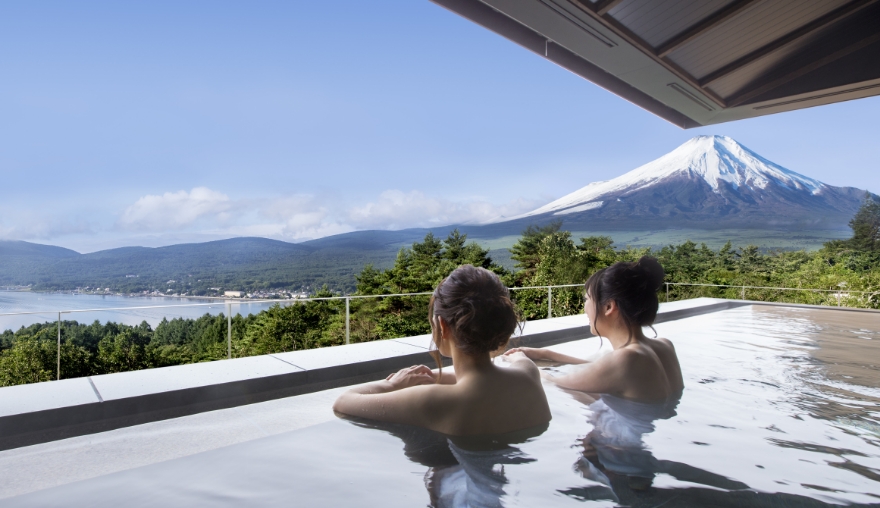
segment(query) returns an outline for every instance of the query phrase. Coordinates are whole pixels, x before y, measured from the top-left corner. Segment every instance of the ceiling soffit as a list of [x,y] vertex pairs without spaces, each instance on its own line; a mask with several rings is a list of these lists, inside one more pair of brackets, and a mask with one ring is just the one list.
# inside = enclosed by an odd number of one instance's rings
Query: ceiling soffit
[[[880,0],[431,0],[510,39],[681,127],[692,127],[880,94],[880,88],[871,86],[880,76]],[[835,69],[833,78],[820,70]]]

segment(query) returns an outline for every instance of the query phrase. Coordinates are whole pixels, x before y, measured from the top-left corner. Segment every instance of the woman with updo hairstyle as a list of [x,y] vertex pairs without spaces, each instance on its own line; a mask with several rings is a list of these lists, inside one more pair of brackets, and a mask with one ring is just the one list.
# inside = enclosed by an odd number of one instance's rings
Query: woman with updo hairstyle
[[517,315],[508,291],[496,274],[482,268],[465,265],[456,269],[437,286],[429,304],[429,317],[435,351],[431,351],[440,365],[440,355],[452,359],[452,370],[439,368],[435,371],[424,365],[416,365],[389,375],[385,380],[358,386],[347,391],[336,400],[334,408],[338,413],[387,422],[409,424],[434,430],[452,436],[498,435],[547,425],[551,417],[537,367],[524,355],[515,356],[511,362],[496,366],[492,360],[492,354],[504,348],[518,325]]
[[588,316],[592,333],[608,339],[614,351],[593,361],[569,356],[545,349],[529,348],[514,348],[506,354],[522,353],[533,360],[543,360],[566,364],[584,364],[584,367],[564,376],[548,378],[562,388],[595,394],[607,394],[631,401],[651,403],[668,401],[677,397],[683,389],[682,373],[672,341],[662,338],[647,338],[643,332],[646,327],[652,328],[659,306],[657,293],[662,286],[666,274],[656,258],[645,256],[636,262],[619,262],[594,273],[585,284],[585,312]]

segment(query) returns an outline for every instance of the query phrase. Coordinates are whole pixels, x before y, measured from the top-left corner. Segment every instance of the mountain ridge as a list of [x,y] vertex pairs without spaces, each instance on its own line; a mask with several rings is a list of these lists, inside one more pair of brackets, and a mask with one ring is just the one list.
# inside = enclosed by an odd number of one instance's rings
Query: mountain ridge
[[767,213],[772,213],[775,221],[769,225],[838,226],[845,224],[861,203],[866,191],[851,187],[835,187],[795,172],[770,161],[726,136],[698,136],[687,141],[669,153],[611,180],[592,183],[530,212],[506,219],[510,221],[563,215],[566,222],[582,222],[592,220],[609,220],[619,227],[628,220],[640,223],[666,221],[668,226],[705,224],[724,222],[729,226],[767,226]]
[[13,257],[30,257],[34,256],[51,259],[56,259],[70,257],[74,257],[81,254],[74,250],[52,245],[35,243],[17,240],[0,240],[0,258]]

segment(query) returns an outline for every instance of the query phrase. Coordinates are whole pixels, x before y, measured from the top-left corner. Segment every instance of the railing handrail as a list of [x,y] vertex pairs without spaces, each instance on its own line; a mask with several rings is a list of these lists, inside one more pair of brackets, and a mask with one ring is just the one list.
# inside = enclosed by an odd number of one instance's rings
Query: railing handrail
[[[138,310],[173,308],[182,308],[224,306],[231,304],[296,303],[300,302],[379,298],[413,296],[425,296],[433,294],[432,292],[418,292],[416,293],[397,293],[370,295],[344,295],[325,297],[292,298],[284,299],[220,299],[206,303],[197,303],[118,307],[54,310],[28,311],[0,313],[0,317],[27,315],[54,314],[68,314],[92,312]],[[879,294],[880,290],[876,291],[855,290],[845,289],[796,288],[772,286],[759,286],[735,284],[717,284],[697,283],[663,282],[667,286],[719,287],[743,289],[759,289],[837,293]],[[508,287],[512,291],[535,289],[545,289],[575,287],[582,287],[584,284],[561,284],[558,285],[522,286]]]
[[[0,313],[0,317],[24,315],[55,314],[67,314],[91,312],[112,311],[137,310],[168,308],[183,308],[221,306],[230,304],[291,303],[304,302],[355,299],[380,298],[410,296],[425,296],[433,294],[433,292],[419,292],[415,293],[401,293],[370,295],[344,295],[325,297],[292,298],[284,299],[218,299],[209,303],[170,304],[164,305],[116,307],[82,309],[52,310]],[[566,284],[562,285],[526,286],[508,287],[512,291],[528,289],[545,289],[583,286],[583,284]]]
[[[342,295],[338,296],[282,299],[220,299],[207,303],[202,303],[105,308],[32,311],[8,313],[0,313],[0,317],[9,316],[51,314],[57,315],[57,375],[56,379],[60,379],[61,367],[62,315],[69,314],[91,312],[178,308],[225,306],[227,319],[227,357],[232,359],[232,304],[293,303],[319,301],[345,300],[345,344],[350,344],[350,300],[355,299],[380,298],[410,296],[424,296],[434,294],[430,292],[419,292],[417,293],[400,293],[373,295]],[[742,289],[742,299],[745,299],[745,289],[765,289],[789,291],[807,291],[823,293],[837,293],[838,306],[841,306],[841,293],[880,294],[880,291],[866,291],[838,289],[800,288],[722,284],[664,282],[668,303],[670,286],[720,287]],[[582,287],[582,284],[563,284],[558,285],[524,286],[507,288],[511,291],[531,289],[547,289],[547,318],[552,317],[552,288]]]
[[868,291],[850,290],[842,288],[836,289],[802,288],[793,288],[770,286],[757,286],[728,284],[726,285],[718,284],[688,283],[666,282],[664,284],[668,286],[690,286],[713,287],[726,287],[740,289],[771,289],[776,290],[799,291],[824,292],[837,293],[880,293],[880,291]]

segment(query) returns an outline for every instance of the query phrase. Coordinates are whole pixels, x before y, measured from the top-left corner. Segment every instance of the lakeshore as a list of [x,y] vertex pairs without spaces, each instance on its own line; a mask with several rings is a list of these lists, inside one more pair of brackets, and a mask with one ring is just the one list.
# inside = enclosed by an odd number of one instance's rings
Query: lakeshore
[[262,302],[239,298],[213,297],[150,296],[115,294],[88,294],[77,292],[40,292],[25,290],[0,290],[0,330],[16,330],[23,326],[57,320],[60,311],[62,321],[74,320],[85,324],[97,320],[102,323],[113,322],[129,325],[137,325],[144,321],[154,328],[164,319],[170,320],[175,318],[194,319],[206,314],[216,315],[226,312],[226,303],[232,303],[233,313],[254,314],[271,306],[273,302]]

